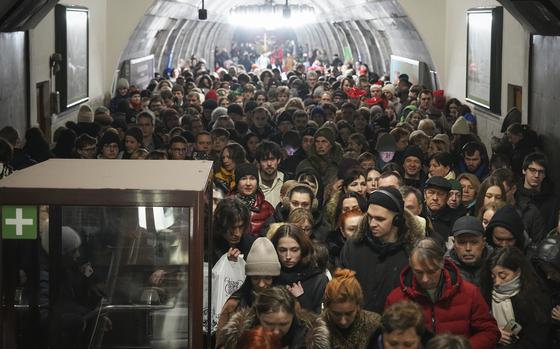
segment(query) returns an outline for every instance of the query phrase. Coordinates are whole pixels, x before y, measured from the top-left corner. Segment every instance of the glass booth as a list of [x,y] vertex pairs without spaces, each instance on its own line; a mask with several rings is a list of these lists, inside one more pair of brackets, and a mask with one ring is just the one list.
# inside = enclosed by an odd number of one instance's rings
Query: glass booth
[[211,195],[209,183],[212,163],[206,161],[50,160],[18,172],[0,181],[0,197],[2,228],[0,271],[0,348],[203,348],[203,271],[205,226],[210,225]]

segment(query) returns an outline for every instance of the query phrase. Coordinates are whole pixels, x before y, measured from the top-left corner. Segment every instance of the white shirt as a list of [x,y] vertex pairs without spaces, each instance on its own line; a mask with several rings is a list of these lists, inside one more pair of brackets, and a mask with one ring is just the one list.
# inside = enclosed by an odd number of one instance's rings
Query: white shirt
[[280,194],[284,181],[284,175],[282,172],[278,171],[275,179],[270,187],[264,184],[259,170],[259,184],[260,188],[264,194],[266,200],[275,208],[280,201]]

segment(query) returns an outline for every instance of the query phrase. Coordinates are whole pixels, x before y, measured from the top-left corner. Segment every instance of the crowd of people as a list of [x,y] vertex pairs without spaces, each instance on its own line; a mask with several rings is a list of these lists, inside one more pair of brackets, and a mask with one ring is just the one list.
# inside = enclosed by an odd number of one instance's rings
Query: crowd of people
[[134,86],[119,78],[115,94],[106,106],[81,105],[76,120],[55,131],[53,148],[38,127],[29,128],[22,139],[14,127],[0,129],[1,177],[50,158],[157,160],[213,160],[213,231],[205,233],[214,239],[214,249],[206,254],[212,264],[225,254],[232,260],[245,258],[247,279],[223,306],[216,336],[216,348],[477,348],[551,348],[560,346],[560,203],[549,178],[549,162],[539,148],[539,137],[520,122],[520,112],[512,110],[504,120],[503,138],[493,140],[490,150],[477,135],[477,121],[469,107],[460,101],[412,83],[404,73],[396,81],[350,65],[335,65],[324,69],[296,63],[285,75],[279,68],[247,71],[241,64],[208,72],[203,61],[191,60],[191,66],[154,80],[147,86]]

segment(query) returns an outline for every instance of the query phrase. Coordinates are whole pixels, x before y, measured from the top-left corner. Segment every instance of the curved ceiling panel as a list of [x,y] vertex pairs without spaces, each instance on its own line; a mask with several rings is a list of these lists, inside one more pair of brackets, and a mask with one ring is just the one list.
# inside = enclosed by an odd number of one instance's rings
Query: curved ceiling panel
[[[400,5],[397,0],[289,0],[290,5],[306,5],[314,7],[316,16],[314,20],[295,30],[298,44],[311,50],[317,48],[322,49],[330,60],[336,52],[342,57],[350,52],[354,60],[360,59],[375,71],[381,73],[388,72],[390,55],[393,54],[426,62],[430,68],[435,70],[428,50],[409,18]],[[198,10],[201,6],[201,0],[154,0],[153,4],[138,24],[121,57],[121,61],[154,53],[156,60],[156,68],[161,71],[168,66],[178,65],[180,59],[187,59],[193,54],[205,59],[209,66],[213,66],[214,48],[230,48],[235,29],[228,21],[230,10],[237,6],[248,5],[262,5],[266,2],[285,4],[284,0],[234,0],[228,1],[206,0],[205,7],[208,11],[208,21],[198,21]]]

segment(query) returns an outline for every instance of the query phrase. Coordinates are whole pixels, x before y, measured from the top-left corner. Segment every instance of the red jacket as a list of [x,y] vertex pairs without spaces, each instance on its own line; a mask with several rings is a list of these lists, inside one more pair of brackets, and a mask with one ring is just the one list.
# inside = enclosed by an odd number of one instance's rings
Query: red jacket
[[[251,214],[250,218],[251,222],[251,234],[255,236],[260,236],[259,234],[264,224],[267,220],[274,212],[274,207],[267,201],[265,199],[264,195],[260,189],[257,192],[256,200],[254,204],[250,209]],[[267,234],[264,231],[263,234]]]
[[431,298],[420,289],[410,267],[406,267],[401,273],[400,280],[401,286],[394,289],[389,295],[386,301],[386,307],[403,300],[411,300],[422,306],[426,328],[436,334],[449,332],[453,334],[462,335],[469,338],[473,349],[494,349],[500,337],[500,332],[487,304],[480,291],[474,284],[462,280],[459,269],[452,262],[446,259],[443,272],[443,285],[439,292],[440,296],[436,303],[432,302]]

